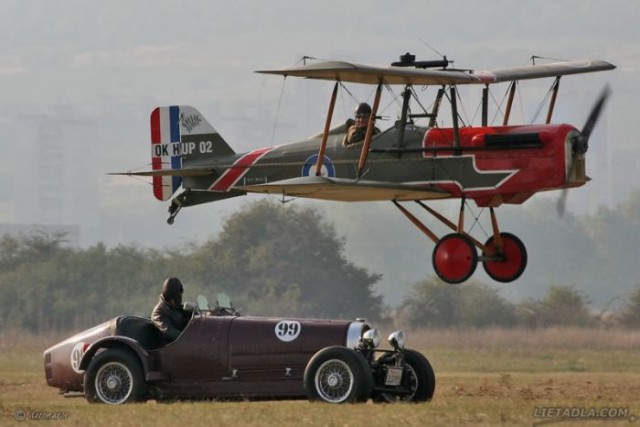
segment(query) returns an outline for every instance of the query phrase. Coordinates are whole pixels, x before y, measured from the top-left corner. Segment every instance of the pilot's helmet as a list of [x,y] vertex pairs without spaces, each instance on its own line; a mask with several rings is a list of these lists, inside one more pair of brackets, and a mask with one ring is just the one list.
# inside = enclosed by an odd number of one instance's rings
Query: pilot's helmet
[[367,103],[364,102],[359,104],[355,110],[355,115],[370,115],[372,111],[371,106]]
[[179,299],[176,297],[181,297],[184,290],[183,286],[180,280],[176,277],[172,277],[166,279],[163,283],[162,291],[162,295],[167,299]]

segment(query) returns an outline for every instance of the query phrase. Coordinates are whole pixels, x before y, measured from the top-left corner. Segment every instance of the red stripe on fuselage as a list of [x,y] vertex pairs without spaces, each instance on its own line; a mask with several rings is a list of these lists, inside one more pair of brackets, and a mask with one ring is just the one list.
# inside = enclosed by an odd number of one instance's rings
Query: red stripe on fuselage
[[227,191],[239,181],[249,170],[250,166],[254,165],[259,159],[273,149],[273,147],[266,147],[249,152],[239,159],[216,180],[210,188],[213,191]]

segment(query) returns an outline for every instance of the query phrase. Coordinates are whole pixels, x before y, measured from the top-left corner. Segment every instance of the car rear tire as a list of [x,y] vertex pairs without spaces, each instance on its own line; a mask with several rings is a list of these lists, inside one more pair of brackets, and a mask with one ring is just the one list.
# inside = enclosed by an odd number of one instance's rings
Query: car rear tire
[[376,393],[372,398],[373,402],[380,403],[413,402],[415,403],[429,401],[432,399],[435,389],[435,383],[436,383],[434,371],[426,357],[417,351],[408,349],[404,351],[405,359],[406,371],[403,375],[402,383],[403,387],[410,389],[412,393],[408,395],[398,396],[388,393]]
[[86,398],[91,403],[102,403],[114,405],[139,401],[143,398],[145,388],[142,369],[136,357],[126,350],[118,349],[108,349],[96,355],[91,361],[85,374],[84,385]]
[[310,401],[323,401],[329,403],[349,403],[366,402],[370,396],[373,388],[373,380],[370,367],[362,355],[351,349],[339,346],[333,346],[321,350],[312,357],[305,370],[304,377],[304,390]]

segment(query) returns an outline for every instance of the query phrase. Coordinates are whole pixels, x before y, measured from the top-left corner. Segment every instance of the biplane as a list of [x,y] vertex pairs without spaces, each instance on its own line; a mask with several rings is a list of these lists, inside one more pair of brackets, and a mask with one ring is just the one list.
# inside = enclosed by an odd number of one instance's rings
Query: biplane
[[[553,124],[551,120],[562,76],[610,70],[616,66],[601,60],[577,60],[480,71],[449,68],[449,61],[416,61],[414,55],[406,54],[390,66],[374,66],[348,62],[323,61],[282,69],[256,72],[289,77],[334,81],[323,132],[303,141],[283,145],[260,148],[244,153],[236,153],[198,110],[190,106],[157,107],[151,114],[152,170],[125,174],[153,177],[153,193],[161,202],[171,199],[168,223],[172,224],[180,208],[253,193],[338,201],[390,201],[435,244],[432,261],[435,272],[446,283],[459,283],[469,279],[480,262],[491,279],[501,282],[513,282],[524,272],[527,262],[526,247],[516,235],[500,230],[494,209],[504,204],[521,204],[538,192],[583,186],[588,180],[585,169],[585,157],[590,136],[609,94],[607,87],[600,96],[581,130],[569,124]],[[332,127],[337,90],[346,83],[376,86],[375,95],[363,142],[346,147],[341,144],[351,122]],[[545,123],[515,125],[508,123],[518,81],[543,78],[552,80]],[[482,89],[482,122],[480,126],[461,125],[458,109],[458,86],[475,85]],[[465,207],[471,199],[479,208],[489,208],[492,235],[485,242],[477,241],[465,227]],[[392,126],[378,133],[374,132],[382,89],[399,87],[399,116]],[[489,88],[504,82],[506,104],[501,125],[488,125]],[[407,209],[406,202],[414,202],[453,231],[440,237]],[[461,199],[457,221],[449,219],[431,207],[430,200]],[[427,109],[422,106],[415,87],[434,86],[437,90],[434,101]],[[440,127],[436,120],[443,98],[450,103],[452,127]]]

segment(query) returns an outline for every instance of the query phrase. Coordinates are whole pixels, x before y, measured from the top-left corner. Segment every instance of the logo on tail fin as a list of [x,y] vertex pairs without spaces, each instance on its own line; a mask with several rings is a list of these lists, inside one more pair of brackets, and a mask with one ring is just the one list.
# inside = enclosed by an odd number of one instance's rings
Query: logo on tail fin
[[180,115],[180,122],[182,126],[186,129],[188,133],[191,133],[193,129],[199,125],[202,121],[202,119],[200,115],[194,114],[188,115],[188,116],[182,113]]

